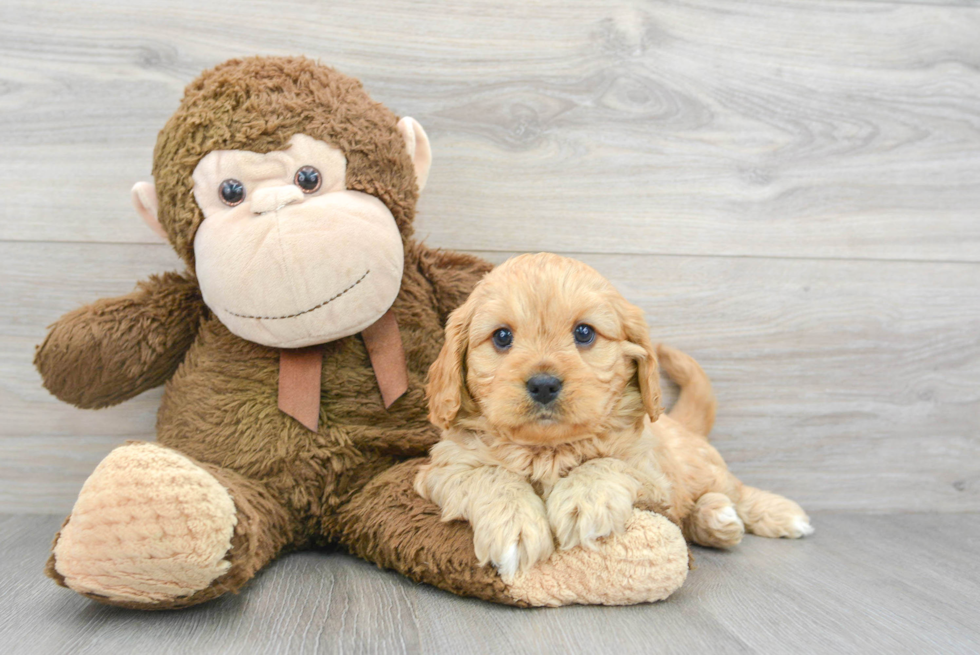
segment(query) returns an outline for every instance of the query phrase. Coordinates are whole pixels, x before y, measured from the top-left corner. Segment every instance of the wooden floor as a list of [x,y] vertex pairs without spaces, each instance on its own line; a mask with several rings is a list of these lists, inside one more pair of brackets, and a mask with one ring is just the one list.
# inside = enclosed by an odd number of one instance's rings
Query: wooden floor
[[150,614],[104,607],[59,587],[41,575],[45,549],[61,518],[29,515],[0,517],[0,650],[6,654],[203,653],[416,653],[460,655],[474,653],[849,653],[976,653],[980,648],[980,515],[865,515],[815,514],[816,534],[800,542],[749,537],[731,553],[696,549],[697,566],[682,589],[664,603],[623,608],[582,607],[520,610],[453,596],[339,553],[299,553],[276,562],[236,596],[228,596],[190,610]]

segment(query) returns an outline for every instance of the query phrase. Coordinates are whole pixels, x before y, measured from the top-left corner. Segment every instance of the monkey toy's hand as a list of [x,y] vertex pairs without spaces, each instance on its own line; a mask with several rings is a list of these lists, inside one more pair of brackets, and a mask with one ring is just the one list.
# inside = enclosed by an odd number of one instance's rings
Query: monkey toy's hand
[[104,299],[66,314],[52,326],[46,339],[37,349],[35,363],[48,390],[60,399],[82,408],[99,408],[114,405],[161,384],[172,376],[193,341],[205,307],[197,284],[193,279],[172,272],[141,282],[132,293],[116,298]]

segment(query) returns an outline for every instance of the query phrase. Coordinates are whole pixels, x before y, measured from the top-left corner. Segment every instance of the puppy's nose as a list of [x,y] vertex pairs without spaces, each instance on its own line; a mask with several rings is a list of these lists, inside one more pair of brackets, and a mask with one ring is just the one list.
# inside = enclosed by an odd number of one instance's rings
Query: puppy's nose
[[540,404],[545,405],[553,401],[559,394],[562,387],[562,380],[552,375],[540,374],[534,376],[527,380],[526,386],[529,394],[534,401]]

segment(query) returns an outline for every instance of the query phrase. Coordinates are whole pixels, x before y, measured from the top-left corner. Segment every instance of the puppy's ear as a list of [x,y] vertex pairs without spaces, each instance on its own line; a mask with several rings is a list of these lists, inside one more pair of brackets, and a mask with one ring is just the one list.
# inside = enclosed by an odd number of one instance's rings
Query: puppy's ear
[[652,421],[656,421],[662,413],[659,369],[655,349],[650,338],[648,325],[641,310],[634,306],[624,302],[620,309],[627,340],[636,347],[630,349],[630,355],[635,359],[637,366],[637,376],[639,387],[645,410]]
[[429,420],[438,427],[444,430],[449,429],[454,423],[467,394],[465,376],[465,362],[468,346],[468,334],[472,311],[472,298],[451,313],[447,322],[444,345],[439,355],[430,368],[428,375],[427,394],[429,398]]

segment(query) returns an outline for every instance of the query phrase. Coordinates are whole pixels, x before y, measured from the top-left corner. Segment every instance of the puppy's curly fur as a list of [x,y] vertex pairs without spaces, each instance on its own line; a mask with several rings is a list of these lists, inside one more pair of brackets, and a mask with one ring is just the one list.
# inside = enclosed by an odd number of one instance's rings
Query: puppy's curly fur
[[[492,562],[506,579],[548,557],[555,548],[594,547],[597,540],[622,530],[634,507],[663,513],[681,526],[688,539],[702,545],[723,548],[738,544],[746,530],[767,537],[800,537],[812,532],[808,518],[796,502],[744,485],[732,474],[706,437],[714,421],[715,401],[706,375],[691,357],[662,345],[654,347],[641,309],[629,304],[601,275],[583,263],[547,253],[514,257],[488,274],[448,320],[446,342],[429,375],[430,420],[444,430],[442,440],[431,449],[431,463],[419,472],[415,489],[441,506],[444,520],[465,519],[472,524],[476,554],[482,563]],[[658,360],[682,389],[671,415],[662,415]],[[531,396],[530,378],[545,374],[561,382],[557,397],[544,403]],[[577,326],[592,327],[593,341],[574,338]],[[502,328],[512,335],[511,343],[502,346],[493,338]]]

